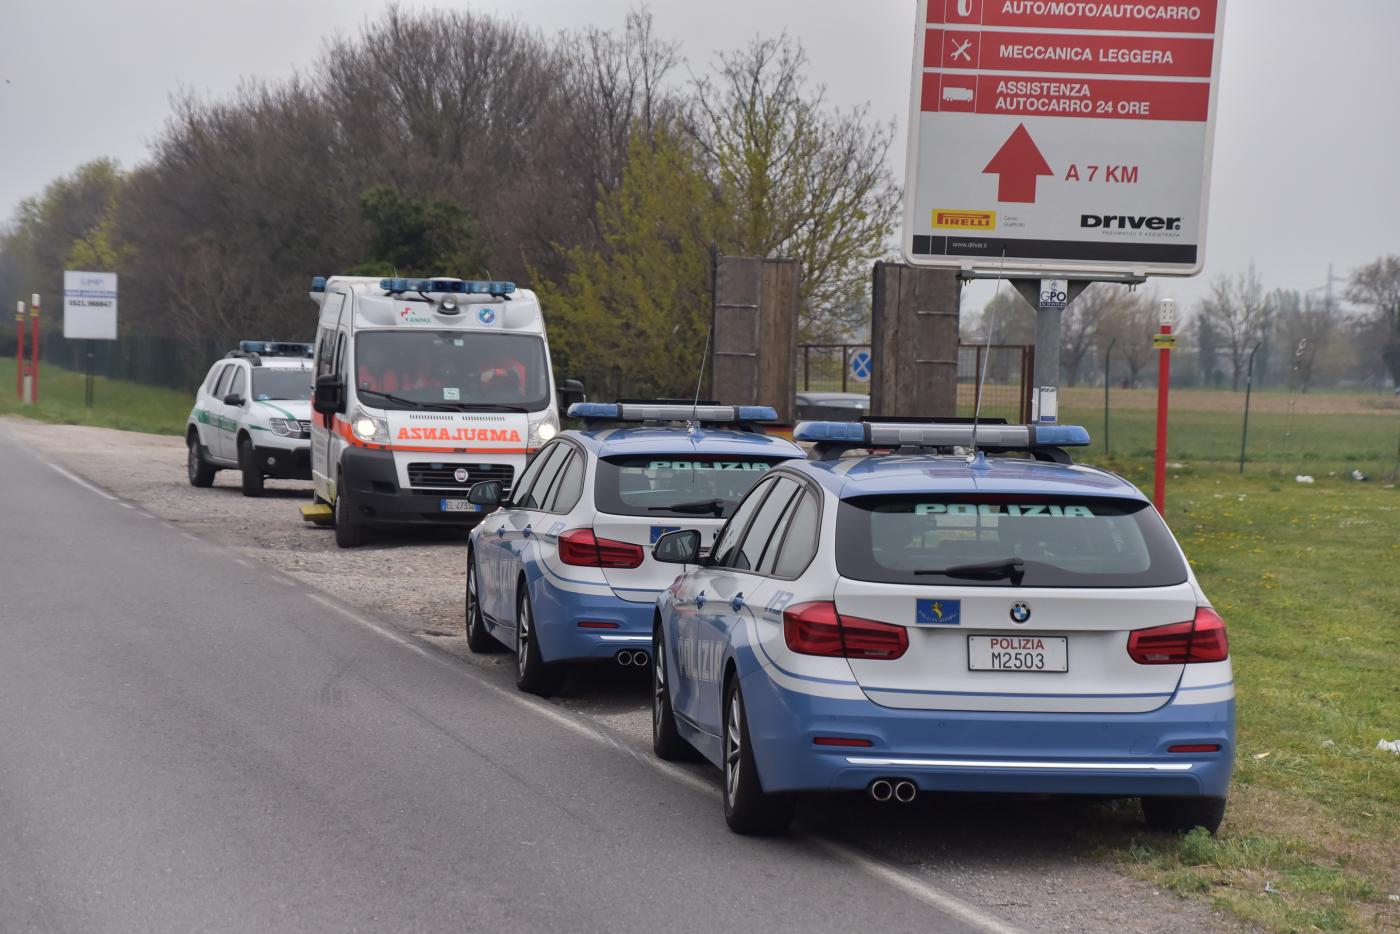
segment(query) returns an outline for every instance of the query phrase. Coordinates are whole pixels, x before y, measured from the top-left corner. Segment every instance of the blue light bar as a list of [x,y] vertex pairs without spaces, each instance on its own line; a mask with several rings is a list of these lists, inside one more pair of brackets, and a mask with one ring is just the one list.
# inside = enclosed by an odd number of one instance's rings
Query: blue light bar
[[1091,441],[1089,434],[1083,426],[1063,425],[1057,426],[1035,426],[1033,430],[1034,435],[1032,443],[1036,446],[1081,447],[1090,445]]
[[324,293],[326,289],[327,281],[326,277],[320,276],[313,277],[310,291],[314,293]]
[[239,341],[239,351],[246,353],[255,353],[261,356],[272,357],[283,357],[312,358],[314,354],[314,347],[312,343],[299,342]]
[[777,421],[777,411],[770,406],[734,406],[710,404],[658,403],[575,403],[568,409],[568,416],[579,419],[630,422],[684,421],[739,424]]
[[406,292],[418,292],[424,294],[454,294],[467,295],[476,294],[496,296],[510,295],[518,289],[513,282],[503,281],[464,280],[444,278],[429,279],[387,278],[380,281],[380,289],[391,294],[400,294]]
[[801,422],[794,429],[793,436],[795,441],[813,443],[839,442],[844,443],[858,442],[863,443],[867,441],[865,424],[854,422]]
[[[973,424],[964,422],[876,422],[802,422],[795,427],[794,440],[828,446],[891,448],[908,447],[940,448],[973,446]],[[980,424],[976,432],[977,446],[991,451],[1004,450],[1032,451],[1041,448],[1083,447],[1090,444],[1089,434],[1083,427],[1065,425],[1043,426]]]

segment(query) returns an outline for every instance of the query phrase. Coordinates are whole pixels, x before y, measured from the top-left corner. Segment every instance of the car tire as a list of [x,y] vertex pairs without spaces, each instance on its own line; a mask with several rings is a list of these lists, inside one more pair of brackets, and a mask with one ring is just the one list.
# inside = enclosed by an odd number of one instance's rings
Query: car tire
[[474,553],[469,550],[465,591],[465,620],[466,640],[469,650],[476,654],[499,653],[504,647],[487,630],[480,606],[479,597],[478,575],[476,570]]
[[1145,797],[1140,800],[1146,824],[1152,829],[1166,832],[1183,833],[1198,827],[1204,827],[1212,836],[1216,833],[1223,819],[1226,807],[1226,798],[1194,797]]
[[249,497],[259,497],[263,495],[264,489],[264,477],[256,462],[256,455],[255,450],[249,438],[245,437],[240,440],[238,450],[238,459],[241,475],[241,489],[244,496]]
[[208,460],[207,453],[204,447],[200,442],[197,431],[191,431],[187,438],[187,470],[189,482],[192,486],[199,488],[207,488],[212,486],[217,470]]
[[517,687],[525,692],[547,697],[557,693],[562,683],[558,668],[545,663],[540,653],[532,606],[527,587],[522,583],[517,603],[516,624],[516,651]]
[[753,753],[742,693],[737,677],[727,683],[724,696],[721,745],[723,776],[723,803],[725,820],[731,830],[742,835],[772,835],[785,833],[790,828],[795,809],[795,798],[790,794],[770,794],[763,791]]
[[696,753],[692,746],[682,737],[677,729],[669,691],[669,684],[662,628],[658,622],[654,630],[652,646],[652,744],[655,756],[666,761],[679,761],[694,760]]
[[[368,539],[367,529],[363,524],[353,521],[350,516],[351,506],[348,495],[338,492],[333,504],[335,541],[339,548],[351,548],[363,545]],[[344,485],[338,483],[338,488]]]

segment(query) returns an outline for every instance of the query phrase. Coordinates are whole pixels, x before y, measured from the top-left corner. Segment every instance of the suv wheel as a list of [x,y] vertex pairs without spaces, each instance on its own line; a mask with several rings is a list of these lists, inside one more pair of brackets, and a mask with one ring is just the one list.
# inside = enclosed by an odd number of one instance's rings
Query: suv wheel
[[256,451],[249,438],[245,436],[239,441],[238,454],[238,460],[241,473],[241,487],[243,495],[249,497],[259,497],[263,495],[264,489],[264,477],[258,464]]
[[217,470],[209,463],[204,446],[200,443],[198,433],[192,430],[187,437],[187,471],[190,484],[195,487],[204,488],[212,486]]

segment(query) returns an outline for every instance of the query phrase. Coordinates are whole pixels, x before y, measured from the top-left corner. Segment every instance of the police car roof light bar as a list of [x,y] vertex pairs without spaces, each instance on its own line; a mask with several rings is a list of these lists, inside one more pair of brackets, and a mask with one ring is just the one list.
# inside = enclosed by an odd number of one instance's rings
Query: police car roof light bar
[[314,357],[314,347],[313,343],[298,342],[252,341],[247,340],[239,342],[239,350],[245,353],[256,354],[262,357],[289,357],[310,359]]
[[326,291],[327,279],[323,276],[317,276],[312,279],[310,292],[315,293],[323,293]]
[[880,422],[801,422],[794,429],[793,440],[815,445],[811,456],[816,460],[831,459],[853,449],[911,448],[946,449],[971,446],[975,434],[979,449],[992,453],[1025,452],[1040,460],[1068,463],[1069,459],[1063,448],[1090,445],[1089,433],[1083,427],[1066,425],[1051,426],[991,424],[984,420],[975,425],[964,422]]
[[706,403],[695,405],[685,403],[628,401],[616,403],[574,403],[568,410],[569,417],[592,423],[601,422],[617,423],[676,422],[690,421],[704,423],[720,423],[740,425],[752,425],[765,422],[776,422],[778,418],[776,410],[768,406],[737,406]]

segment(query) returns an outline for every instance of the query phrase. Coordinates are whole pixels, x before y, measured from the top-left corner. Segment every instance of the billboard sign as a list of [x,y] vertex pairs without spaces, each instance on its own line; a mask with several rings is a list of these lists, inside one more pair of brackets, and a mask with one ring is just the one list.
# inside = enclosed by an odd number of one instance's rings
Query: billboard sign
[[64,275],[64,336],[69,339],[112,340],[117,339],[117,274],[108,272],[66,271]]
[[1009,274],[1195,275],[1202,266],[1225,0],[919,0],[902,250],[910,264],[988,271],[1004,265]]

